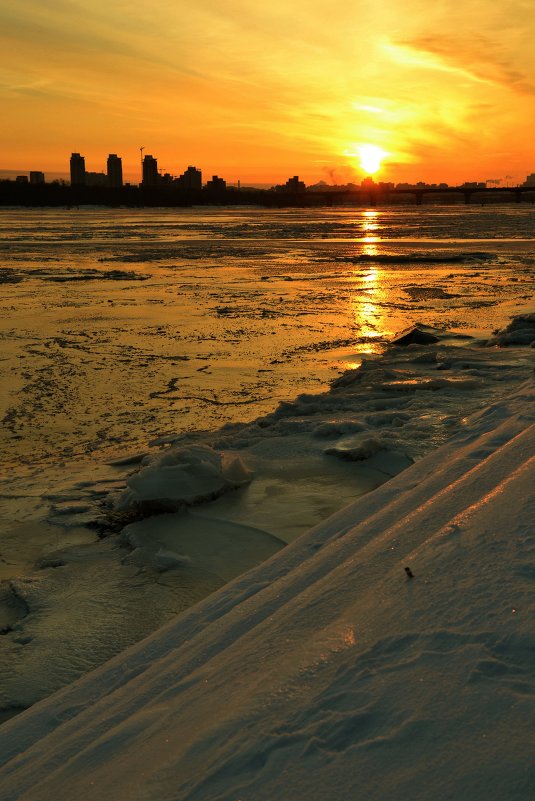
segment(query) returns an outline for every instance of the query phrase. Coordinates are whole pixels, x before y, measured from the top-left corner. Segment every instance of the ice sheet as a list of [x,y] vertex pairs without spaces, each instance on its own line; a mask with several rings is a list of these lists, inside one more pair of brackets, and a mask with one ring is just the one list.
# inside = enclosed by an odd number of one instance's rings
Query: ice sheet
[[[5,210],[0,221],[1,460],[6,472],[1,488],[2,530],[0,545],[1,604],[0,673],[4,676],[2,707],[17,709],[60,686],[34,667],[53,654],[54,675],[67,683],[165,622],[188,597],[193,601],[259,561],[411,464],[466,426],[470,413],[517,387],[532,371],[534,351],[509,341],[487,349],[457,334],[487,338],[517,313],[530,313],[535,283],[533,244],[525,240],[534,212],[526,206],[495,209],[327,210],[323,213],[294,210]],[[220,477],[210,490],[196,476],[194,498],[173,497],[181,523],[143,545],[134,556],[120,530],[129,525],[151,528],[150,505],[165,506],[157,467],[172,448],[210,448],[226,465],[237,458],[253,478],[245,484]],[[432,348],[384,352],[391,337],[414,322],[455,332]],[[158,498],[140,502],[122,491],[140,467],[154,474]],[[209,532],[210,549],[194,542],[194,533]],[[94,620],[101,621],[97,647],[93,647]],[[15,664],[24,681],[14,682],[10,667]],[[242,554],[231,542],[233,537],[245,544]],[[202,507],[186,505],[205,496]],[[12,593],[19,585],[26,600]]]

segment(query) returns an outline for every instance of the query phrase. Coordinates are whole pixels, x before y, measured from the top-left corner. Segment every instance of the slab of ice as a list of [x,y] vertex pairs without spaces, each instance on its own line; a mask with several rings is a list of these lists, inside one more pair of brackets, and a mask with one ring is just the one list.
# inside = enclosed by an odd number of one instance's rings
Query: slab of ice
[[127,479],[128,489],[117,505],[119,510],[135,506],[144,511],[172,511],[188,505],[216,497],[224,492],[241,486],[250,480],[251,474],[237,457],[227,459],[206,445],[194,445],[187,447],[171,448],[158,458]]
[[169,570],[186,563],[200,570],[214,575],[227,582],[268,558],[284,547],[285,543],[270,533],[236,522],[204,515],[200,512],[183,511],[179,513],[160,515],[131,524],[124,529],[122,537],[135,550],[125,559],[125,563],[154,565],[160,570]]
[[332,445],[325,449],[325,453],[329,455],[334,455],[349,461],[359,461],[368,459],[384,449],[384,444],[378,437],[364,437],[350,437],[342,438]]
[[496,332],[495,336],[490,340],[490,344],[496,344],[504,346],[515,345],[525,345],[535,343],[535,312],[515,316],[509,324],[504,330]]

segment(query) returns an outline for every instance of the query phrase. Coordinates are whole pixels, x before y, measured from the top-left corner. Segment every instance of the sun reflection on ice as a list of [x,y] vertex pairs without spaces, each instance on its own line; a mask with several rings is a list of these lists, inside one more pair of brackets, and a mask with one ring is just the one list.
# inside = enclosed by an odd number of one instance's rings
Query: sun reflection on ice
[[[361,284],[360,288],[355,287],[354,293],[351,299],[355,321],[360,336],[365,337],[371,340],[381,337],[384,333],[385,317],[380,304],[385,298],[384,280],[383,271],[374,265],[363,275],[356,271],[354,277],[356,284]],[[365,244],[363,250],[363,254],[370,256],[376,255],[378,251],[376,244]],[[365,353],[376,353],[380,351],[380,347],[372,342],[360,350]]]
[[369,234],[378,230],[379,228],[379,211],[371,209],[363,212],[363,218],[361,226],[362,228],[362,232],[365,234],[364,241],[379,241],[379,237],[375,236],[369,236]]

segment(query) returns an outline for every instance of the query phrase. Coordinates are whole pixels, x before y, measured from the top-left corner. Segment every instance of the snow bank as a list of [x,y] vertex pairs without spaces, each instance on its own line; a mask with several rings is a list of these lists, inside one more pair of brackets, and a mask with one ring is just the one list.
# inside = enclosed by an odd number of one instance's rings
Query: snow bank
[[532,379],[509,397],[490,406],[442,447],[307,533],[263,564],[236,579],[150,637],[0,728],[2,801],[41,801],[68,796],[86,801],[159,799],[337,801],[354,798],[397,801],[453,798],[457,801],[529,801],[533,798],[532,723],[535,698],[533,581],[535,574],[535,391]]

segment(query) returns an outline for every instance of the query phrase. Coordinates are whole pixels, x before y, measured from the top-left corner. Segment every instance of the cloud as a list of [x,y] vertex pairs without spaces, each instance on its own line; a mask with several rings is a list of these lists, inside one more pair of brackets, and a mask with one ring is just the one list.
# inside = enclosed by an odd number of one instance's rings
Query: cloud
[[535,94],[535,83],[530,80],[526,73],[516,69],[512,62],[502,54],[502,49],[495,41],[491,41],[481,36],[464,37],[460,36],[428,35],[394,42],[394,46],[401,49],[420,66],[452,72],[476,82],[506,87],[523,94]]
[[[232,166],[249,156],[252,165],[290,163],[296,171],[313,162],[338,163],[355,142],[371,142],[392,154],[391,162],[442,164],[457,151],[488,148],[489,154],[501,149],[513,130],[519,141],[530,130],[535,90],[535,52],[529,14],[533,0],[464,0],[460,7],[457,0],[381,0],[380,4],[362,0],[270,0],[269,4],[244,0],[200,0],[194,3],[158,0],[24,0],[0,2],[0,99],[9,112],[13,133],[8,152],[30,137],[48,136],[64,150],[83,125],[86,144],[106,142],[112,134],[119,141],[145,141],[169,164],[175,152],[219,163],[224,154]],[[40,131],[30,129],[38,107]],[[65,125],[60,143],[57,120]]]

